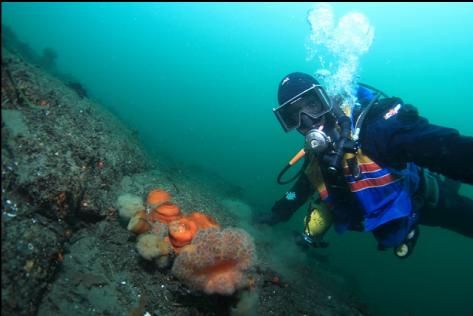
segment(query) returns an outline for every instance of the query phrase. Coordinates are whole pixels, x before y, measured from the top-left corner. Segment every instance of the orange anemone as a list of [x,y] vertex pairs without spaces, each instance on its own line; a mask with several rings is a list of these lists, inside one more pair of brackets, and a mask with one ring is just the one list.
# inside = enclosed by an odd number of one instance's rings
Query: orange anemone
[[173,221],[169,224],[169,230],[170,240],[172,244],[175,248],[177,250],[182,247],[190,243],[197,231],[197,225],[191,220],[185,217],[184,217],[177,220]]
[[156,209],[152,210],[149,216],[149,220],[152,222],[160,221],[160,222],[168,224],[172,221],[176,220],[182,217],[182,215],[180,212],[180,208],[176,205],[170,202],[164,202],[164,203],[157,207]]
[[220,228],[220,225],[211,217],[200,212],[194,212],[187,216],[185,216],[194,222],[196,223],[198,229],[205,229],[213,227]]
[[148,193],[147,200],[147,204],[153,207],[157,207],[163,203],[171,200],[171,195],[167,192],[163,190],[159,189],[156,189]]

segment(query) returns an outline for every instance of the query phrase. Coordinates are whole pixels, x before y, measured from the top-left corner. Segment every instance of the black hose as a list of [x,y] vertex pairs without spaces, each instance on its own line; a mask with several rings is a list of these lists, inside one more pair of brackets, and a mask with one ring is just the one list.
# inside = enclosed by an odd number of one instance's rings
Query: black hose
[[348,118],[339,106],[334,106],[333,112],[335,115],[338,123],[341,129],[340,134],[340,139],[336,142],[335,147],[334,154],[329,157],[328,164],[328,168],[329,172],[335,174],[339,172],[345,150],[346,144],[350,141],[351,125],[351,121],[349,117]]
[[289,179],[285,181],[282,181],[281,179],[282,177],[292,165],[288,164],[282,169],[277,178],[277,182],[282,185],[287,184],[293,181],[304,171],[307,166],[308,162],[308,158],[307,160],[306,158],[301,168],[294,176]]
[[358,85],[369,89],[376,92],[386,98],[389,98],[389,96],[385,93],[378,89],[366,84],[362,83],[358,83]]
[[380,96],[382,96],[386,98],[389,98],[389,96],[380,90],[366,84],[360,83],[357,84],[359,85],[372,90],[376,92],[376,94],[366,107],[364,111],[361,114],[356,124],[355,128],[361,128],[361,127],[366,116],[374,103],[379,100]]

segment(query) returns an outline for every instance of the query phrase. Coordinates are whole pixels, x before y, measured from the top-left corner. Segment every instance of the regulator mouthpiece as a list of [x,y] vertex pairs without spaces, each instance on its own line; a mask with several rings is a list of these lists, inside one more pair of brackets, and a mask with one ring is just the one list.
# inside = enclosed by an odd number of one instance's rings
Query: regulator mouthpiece
[[321,128],[316,129],[312,129],[308,131],[305,137],[305,147],[306,151],[314,152],[317,156],[320,155],[325,152],[328,148],[331,141],[330,137],[325,134],[322,130],[323,126],[319,127]]

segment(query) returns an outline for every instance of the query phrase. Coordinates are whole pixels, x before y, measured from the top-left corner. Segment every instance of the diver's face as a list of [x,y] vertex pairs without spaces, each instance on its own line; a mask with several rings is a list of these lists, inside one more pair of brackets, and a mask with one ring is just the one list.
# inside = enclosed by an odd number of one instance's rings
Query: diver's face
[[[324,90],[318,85],[313,84],[311,87],[288,100],[282,104],[278,108],[274,108],[273,111],[278,119],[284,130],[287,132],[294,129],[298,129],[300,132],[305,130],[313,124],[310,120],[317,120],[322,116],[331,110],[331,103]],[[304,124],[303,120],[307,121]]]
[[313,129],[317,129],[324,125],[325,123],[325,115],[322,116],[316,119],[313,118],[303,113],[301,115],[301,123],[299,128],[297,128],[297,131],[303,135],[305,135],[309,130]]

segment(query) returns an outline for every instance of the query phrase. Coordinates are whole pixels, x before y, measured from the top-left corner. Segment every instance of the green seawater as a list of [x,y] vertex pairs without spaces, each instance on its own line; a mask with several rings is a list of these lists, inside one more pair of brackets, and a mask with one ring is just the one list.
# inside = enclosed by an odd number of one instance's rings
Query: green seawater
[[[271,111],[277,104],[276,94],[279,81],[287,74],[294,71],[314,73],[318,68],[317,58],[307,61],[307,44],[310,30],[306,17],[313,3],[2,3],[2,24],[7,25],[36,52],[50,46],[58,53],[56,70],[71,75],[84,85],[92,97],[111,109],[132,128],[137,129],[147,150],[167,157],[178,165],[195,165],[216,173],[243,188],[245,198],[260,212],[267,211],[290,187],[277,185],[275,179],[280,170],[302,145],[303,139],[296,132],[285,134]],[[365,15],[375,30],[375,39],[368,52],[360,56],[359,79],[416,106],[421,114],[435,124],[456,128],[463,134],[473,136],[472,109],[473,60],[473,3],[332,3],[337,18],[355,9]],[[473,315],[473,241],[440,228],[422,227],[422,233],[413,256],[406,260],[397,260],[391,252],[377,252],[375,240],[370,234],[348,233],[340,236],[330,232],[330,247],[322,251],[329,255],[331,263],[352,276],[357,282],[363,297],[378,315]],[[305,209],[301,209],[290,222],[274,228],[289,233],[291,229],[301,229]],[[472,186],[462,186],[461,193],[473,197]]]

